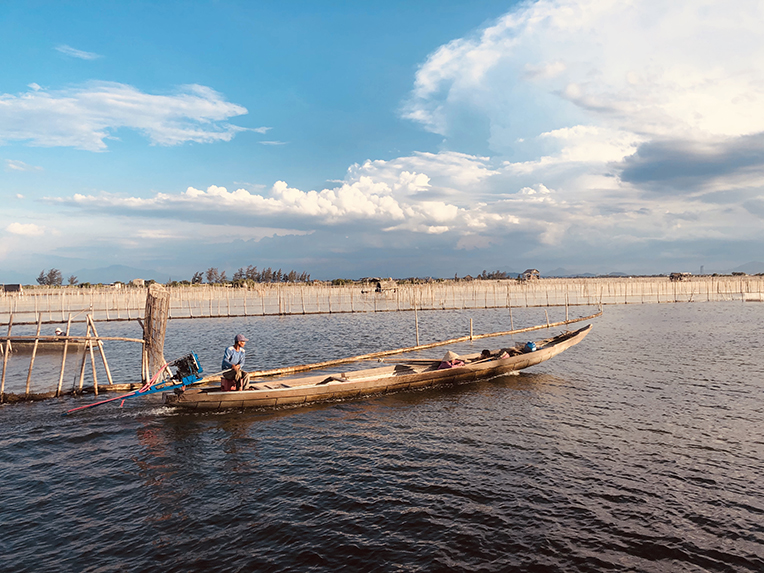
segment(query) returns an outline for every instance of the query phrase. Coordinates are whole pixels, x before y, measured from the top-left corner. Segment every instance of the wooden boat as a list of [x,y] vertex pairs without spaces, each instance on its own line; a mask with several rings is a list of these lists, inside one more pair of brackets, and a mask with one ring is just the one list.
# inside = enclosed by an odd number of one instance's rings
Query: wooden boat
[[299,375],[254,379],[249,390],[224,392],[218,387],[196,388],[190,387],[163,394],[165,404],[175,407],[193,410],[218,410],[234,408],[274,408],[305,405],[314,403],[361,398],[365,396],[460,383],[489,378],[535,365],[545,361],[582,341],[591,330],[591,324],[578,330],[535,342],[536,350],[530,351],[519,348],[512,348],[491,352],[488,357],[478,354],[460,356],[465,365],[440,370],[441,359],[393,360],[396,364],[345,372]]
[[[62,353],[65,344],[65,340],[53,339],[46,340],[40,339],[37,345],[37,353],[49,353],[53,352]],[[17,340],[11,337],[11,353],[21,353],[30,354],[34,351],[35,339],[21,339]],[[69,339],[67,352],[80,352],[84,350],[87,344],[86,341],[77,339]],[[6,340],[0,344],[3,347],[1,353],[5,351]]]

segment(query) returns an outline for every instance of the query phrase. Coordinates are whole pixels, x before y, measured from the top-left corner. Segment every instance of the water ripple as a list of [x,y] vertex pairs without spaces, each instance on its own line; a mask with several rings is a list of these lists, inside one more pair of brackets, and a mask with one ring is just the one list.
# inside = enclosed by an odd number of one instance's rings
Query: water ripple
[[[477,383],[283,411],[192,414],[174,412],[156,401],[126,403],[122,409],[105,406],[76,416],[59,415],[84,400],[72,398],[1,407],[0,467],[3,570],[13,571],[437,571],[640,571],[764,571],[764,409],[761,404],[763,355],[745,349],[761,348],[764,305],[719,304],[609,307],[583,345],[525,373]],[[174,322],[172,343],[180,349],[203,339],[226,341],[231,331],[252,329],[274,343],[255,355],[266,368],[285,359],[276,351],[286,349],[296,361],[311,361],[328,353],[357,354],[400,341],[400,315],[367,316]],[[444,338],[455,335],[449,328],[467,314],[446,312],[429,314],[426,322]],[[506,327],[503,311],[469,311],[491,330]],[[363,332],[388,332],[387,338],[359,336]]]

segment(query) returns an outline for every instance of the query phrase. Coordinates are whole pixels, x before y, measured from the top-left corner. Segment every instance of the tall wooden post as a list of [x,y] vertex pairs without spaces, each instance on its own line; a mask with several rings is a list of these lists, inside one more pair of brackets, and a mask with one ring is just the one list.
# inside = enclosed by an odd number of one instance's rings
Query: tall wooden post
[[151,378],[161,370],[166,363],[164,358],[163,350],[167,321],[169,313],[170,293],[164,286],[155,283],[150,285],[147,291],[144,324],[144,339],[148,360],[149,374]]

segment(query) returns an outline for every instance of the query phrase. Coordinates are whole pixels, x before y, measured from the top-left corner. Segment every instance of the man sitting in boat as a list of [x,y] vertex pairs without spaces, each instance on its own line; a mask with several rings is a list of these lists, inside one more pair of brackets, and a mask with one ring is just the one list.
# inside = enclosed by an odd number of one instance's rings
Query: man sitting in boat
[[448,351],[442,360],[440,365],[438,369],[444,369],[451,368],[464,365],[464,361],[460,360],[458,355],[452,351]]
[[249,388],[249,374],[242,369],[245,362],[245,351],[244,347],[248,339],[242,334],[237,334],[234,341],[234,344],[225,350],[222,362],[223,375],[221,382],[221,389],[224,391],[237,391],[244,390]]

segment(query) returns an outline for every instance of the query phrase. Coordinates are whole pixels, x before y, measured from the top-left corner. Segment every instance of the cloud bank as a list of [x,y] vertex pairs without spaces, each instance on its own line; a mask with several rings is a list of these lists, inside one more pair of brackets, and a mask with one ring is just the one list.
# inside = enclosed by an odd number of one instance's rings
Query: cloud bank
[[[229,190],[221,184],[150,195],[80,194],[47,200],[86,213],[105,213],[110,218],[179,221],[210,226],[269,229],[267,236],[282,235],[282,244],[296,257],[319,248],[318,236],[348,261],[365,246],[393,249],[392,260],[426,244],[441,258],[471,250],[500,265],[524,256],[532,266],[597,264],[581,270],[598,270],[613,264],[655,272],[657,261],[708,262],[708,257],[736,259],[735,248],[747,249],[743,263],[764,239],[764,15],[759,1],[741,0],[732,4],[709,0],[643,1],[592,0],[543,0],[525,3],[469,37],[459,38],[435,49],[419,67],[409,96],[402,105],[402,116],[444,139],[441,150],[351,164],[343,178],[315,191],[290,187],[288,173],[264,191]],[[0,96],[0,137],[46,145],[66,145],[101,151],[113,130],[124,127],[142,131],[154,144],[228,140],[240,129],[225,122],[247,111],[206,87],[192,86],[173,96],[145,95],[129,85],[100,83],[73,90],[51,93],[37,89],[21,96]],[[153,234],[155,241],[172,240],[172,235]]]
[[614,0],[542,0],[520,6],[470,37],[457,39],[435,50],[419,68],[412,91],[403,108],[403,116],[446,138],[446,145],[457,148],[465,129],[486,126],[484,136],[494,162],[503,159],[500,179],[510,191],[541,184],[556,191],[557,203],[538,211],[537,216],[549,225],[559,227],[550,243],[562,246],[567,240],[602,241],[625,245],[648,241],[690,241],[708,238],[732,241],[764,237],[760,207],[764,202],[764,37],[764,12],[759,1],[743,0],[734,4],[705,0],[619,2]]

